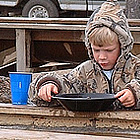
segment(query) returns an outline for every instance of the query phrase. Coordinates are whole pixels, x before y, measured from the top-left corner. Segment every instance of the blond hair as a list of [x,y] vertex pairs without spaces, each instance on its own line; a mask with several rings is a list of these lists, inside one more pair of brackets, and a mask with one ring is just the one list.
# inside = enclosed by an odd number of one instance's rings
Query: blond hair
[[97,46],[110,45],[115,41],[119,42],[117,34],[107,27],[103,26],[104,27],[96,28],[90,33],[89,38],[90,43],[91,43]]

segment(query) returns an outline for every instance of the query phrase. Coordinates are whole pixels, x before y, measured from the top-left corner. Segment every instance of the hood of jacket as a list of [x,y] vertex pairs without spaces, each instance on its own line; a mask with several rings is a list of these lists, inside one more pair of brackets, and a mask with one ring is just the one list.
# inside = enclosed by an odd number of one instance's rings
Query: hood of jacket
[[126,59],[129,55],[129,53],[131,50],[133,46],[133,38],[130,32],[128,22],[126,17],[123,11],[120,7],[120,5],[118,1],[116,0],[107,0],[107,1],[103,3],[100,7],[95,10],[91,16],[87,24],[85,31],[85,44],[87,48],[90,59],[94,59],[94,58],[91,47],[89,40],[89,36],[92,31],[96,28],[98,28],[104,26],[108,27],[109,28],[115,32],[118,36],[121,46],[121,53],[120,58],[122,57]]

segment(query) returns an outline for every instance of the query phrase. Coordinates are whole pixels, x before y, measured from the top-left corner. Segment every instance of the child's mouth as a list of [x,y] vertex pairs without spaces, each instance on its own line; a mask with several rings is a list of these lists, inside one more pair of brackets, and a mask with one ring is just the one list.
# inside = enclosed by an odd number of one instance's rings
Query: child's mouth
[[107,63],[101,63],[99,64],[103,67],[105,67],[109,64]]

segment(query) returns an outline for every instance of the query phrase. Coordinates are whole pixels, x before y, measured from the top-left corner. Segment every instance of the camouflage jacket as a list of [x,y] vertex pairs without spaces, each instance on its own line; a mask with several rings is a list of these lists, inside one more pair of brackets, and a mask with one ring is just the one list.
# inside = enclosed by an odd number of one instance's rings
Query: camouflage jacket
[[[36,104],[40,106],[44,106],[44,104],[48,105],[37,96],[38,91],[41,86],[48,83],[54,83],[58,88],[60,93],[104,93],[115,94],[121,90],[128,88],[132,91],[135,97],[136,103],[135,107],[133,108],[139,108],[140,96],[140,59],[136,57],[129,53],[129,57],[126,61],[126,59],[121,60],[115,65],[111,80],[109,80],[103,72],[99,65],[94,62],[91,60],[89,60],[81,64],[72,70],[68,73],[63,75],[59,75],[55,72],[42,73],[32,82],[30,87],[31,89],[30,96],[30,100]],[[124,109],[129,109],[124,107],[123,107],[117,99],[114,103],[113,109],[115,110]]]

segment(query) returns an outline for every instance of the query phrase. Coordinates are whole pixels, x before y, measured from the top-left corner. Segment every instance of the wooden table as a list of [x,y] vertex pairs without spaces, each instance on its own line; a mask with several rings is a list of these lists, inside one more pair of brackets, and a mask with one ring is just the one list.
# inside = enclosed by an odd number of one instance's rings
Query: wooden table
[[134,138],[126,138],[120,137],[104,136],[89,135],[83,134],[67,133],[57,132],[41,131],[37,130],[35,131],[27,130],[7,129],[0,129],[0,139],[9,139],[18,140],[20,139],[25,140],[29,139],[27,140],[137,140]]
[[61,107],[57,107],[53,108],[49,107],[24,106],[18,105],[4,104],[0,104],[0,125],[1,129],[5,128],[7,129],[11,128],[12,129],[30,130],[55,132],[68,133],[73,133],[90,135],[107,136],[111,136],[135,138],[140,138],[140,111],[123,111],[101,112],[74,112],[66,110]]
[[18,140],[20,139],[25,140],[29,139],[27,140],[137,140],[134,138],[127,138],[111,136],[103,136],[89,135],[83,134],[67,133],[57,132],[41,131],[37,130],[39,131],[24,130],[10,129],[0,129],[0,139],[11,139],[9,140],[14,139]]

